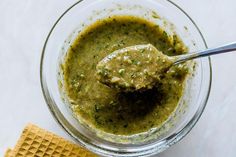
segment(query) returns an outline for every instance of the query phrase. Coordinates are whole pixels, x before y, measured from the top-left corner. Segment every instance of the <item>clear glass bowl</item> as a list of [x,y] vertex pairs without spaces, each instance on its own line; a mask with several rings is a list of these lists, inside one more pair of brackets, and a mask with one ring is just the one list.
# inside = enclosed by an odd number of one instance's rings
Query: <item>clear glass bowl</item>
[[148,156],[156,154],[166,149],[184,137],[189,132],[199,119],[205,107],[209,96],[211,85],[212,74],[210,58],[204,58],[196,60],[196,65],[192,74],[187,80],[184,94],[175,112],[161,127],[156,130],[143,134],[141,140],[134,137],[126,137],[107,134],[103,132],[103,136],[79,123],[73,115],[68,105],[65,97],[59,88],[63,86],[59,81],[63,79],[59,70],[60,64],[70,44],[81,30],[88,25],[99,19],[114,15],[133,15],[142,17],[152,21],[158,24],[170,34],[174,32],[178,34],[184,42],[189,48],[190,52],[194,52],[198,50],[207,48],[206,43],[199,29],[190,17],[178,6],[171,1],[163,0],[134,0],[130,1],[124,0],[84,0],[76,3],[63,13],[61,17],[56,22],[52,28],[47,38],[43,49],[41,61],[41,84],[43,93],[48,106],[52,114],[61,127],[78,143],[90,150],[100,155],[105,156]]

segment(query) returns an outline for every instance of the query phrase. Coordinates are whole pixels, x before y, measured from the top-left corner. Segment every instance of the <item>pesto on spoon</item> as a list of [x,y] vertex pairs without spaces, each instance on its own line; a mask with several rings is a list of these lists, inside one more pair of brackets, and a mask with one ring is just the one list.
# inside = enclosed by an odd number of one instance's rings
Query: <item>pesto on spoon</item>
[[236,50],[236,43],[231,44],[220,47],[212,49],[207,49],[207,50],[196,53],[189,54],[176,56],[171,57],[163,54],[161,51],[157,50],[154,46],[150,44],[144,45],[136,45],[128,47],[115,51],[106,57],[97,64],[97,77],[100,82],[114,88],[117,88],[123,91],[128,91],[126,92],[134,91],[150,89],[159,81],[160,81],[161,77],[172,65],[181,63],[192,59],[211,55],[228,52]]
[[125,91],[131,91],[147,89],[151,89],[158,80],[160,80],[160,75],[174,63],[169,57],[165,55],[150,44],[146,45],[139,45],[128,47],[115,51],[106,57],[97,64],[97,77],[99,81],[111,87],[118,88]]

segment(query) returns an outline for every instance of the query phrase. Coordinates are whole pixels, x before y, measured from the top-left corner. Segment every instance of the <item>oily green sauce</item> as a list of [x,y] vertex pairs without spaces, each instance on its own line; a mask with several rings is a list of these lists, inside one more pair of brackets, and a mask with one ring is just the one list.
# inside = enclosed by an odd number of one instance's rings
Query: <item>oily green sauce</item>
[[157,25],[139,17],[127,16],[114,16],[96,22],[80,33],[69,49],[62,68],[64,75],[64,90],[67,96],[70,101],[73,112],[78,118],[86,122],[90,127],[114,134],[121,135],[130,135],[148,131],[149,129],[161,126],[175,110],[181,97],[184,86],[184,82],[188,69],[183,65],[172,67],[163,77],[161,82],[153,88],[142,92],[123,92],[109,87],[99,82],[96,78],[96,67],[99,61],[114,51],[129,46],[143,44],[152,44],[159,50],[168,55],[176,55],[186,52],[186,48],[181,41],[176,35],[170,36]]
[[148,44],[146,45],[136,45],[117,50],[107,56],[101,61],[97,65],[97,77],[100,82],[105,84],[112,88],[116,88],[120,90],[128,92],[137,91],[142,91],[146,90],[151,89],[155,86],[157,82],[161,81],[160,79],[167,70],[172,66],[174,62],[174,58],[165,55],[160,51],[156,49],[152,44]]

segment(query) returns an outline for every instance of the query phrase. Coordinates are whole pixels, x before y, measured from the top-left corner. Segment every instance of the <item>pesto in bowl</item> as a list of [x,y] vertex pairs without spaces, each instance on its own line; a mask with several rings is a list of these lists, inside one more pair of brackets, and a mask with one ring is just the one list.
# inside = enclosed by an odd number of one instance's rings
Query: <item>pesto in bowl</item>
[[[114,51],[129,46],[150,43],[165,54],[170,56],[182,54],[187,52],[187,48],[176,34],[170,36],[158,25],[143,18],[125,15],[127,16],[113,16],[99,20],[86,28],[80,32],[69,48],[63,64],[64,90],[70,102],[71,107],[75,116],[83,121],[90,127],[109,133],[117,135],[131,135],[149,131],[150,129],[160,127],[172,114],[175,110],[182,95],[184,87],[184,82],[188,72],[188,68],[183,64],[179,66],[173,66],[165,73],[162,79],[156,87],[142,92],[131,92],[125,93],[107,86],[97,81],[96,76],[96,66],[100,60]],[[131,63],[138,64],[134,59]],[[122,75],[125,71],[125,69],[119,73]]]

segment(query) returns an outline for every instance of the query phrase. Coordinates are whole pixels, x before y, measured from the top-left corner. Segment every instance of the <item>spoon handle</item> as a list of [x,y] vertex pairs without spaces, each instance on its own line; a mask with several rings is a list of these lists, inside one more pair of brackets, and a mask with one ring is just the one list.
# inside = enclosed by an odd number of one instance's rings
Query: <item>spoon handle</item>
[[236,50],[236,42],[229,44],[215,48],[207,49],[199,52],[187,54],[185,55],[176,56],[176,59],[174,63],[175,64],[183,63],[183,62],[197,58],[204,57],[208,56],[213,55],[229,52],[234,51]]

